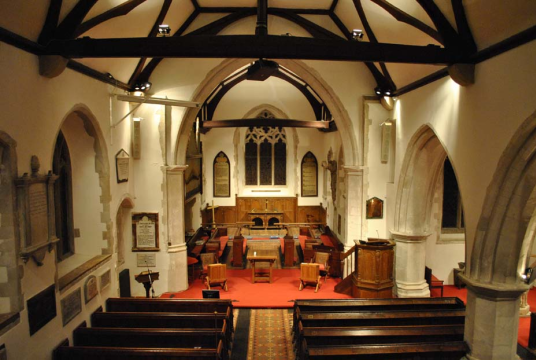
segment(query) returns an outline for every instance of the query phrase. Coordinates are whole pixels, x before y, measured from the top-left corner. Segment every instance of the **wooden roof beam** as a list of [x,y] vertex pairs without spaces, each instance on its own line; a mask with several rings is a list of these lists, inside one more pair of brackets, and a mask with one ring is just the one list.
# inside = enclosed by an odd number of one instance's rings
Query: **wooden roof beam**
[[45,48],[48,55],[59,55],[70,58],[117,58],[140,57],[175,58],[260,58],[283,59],[298,59],[344,61],[361,61],[407,63],[422,64],[452,64],[464,61],[463,54],[436,46],[420,46],[363,42],[328,39],[319,39],[288,36],[271,36],[259,37],[252,35],[232,35],[228,36],[190,36],[159,38],[136,38],[102,39],[83,38],[74,40],[54,40]]
[[132,10],[147,0],[129,0],[117,6],[82,23],[76,30],[73,37],[77,37],[88,31],[92,28],[100,24],[113,18],[126,15]]
[[306,128],[325,129],[329,129],[330,121],[306,121],[286,119],[278,119],[254,118],[249,119],[218,120],[216,120],[201,122],[203,128],[219,128],[242,127],[252,127],[272,126],[270,127],[279,126],[283,127]]

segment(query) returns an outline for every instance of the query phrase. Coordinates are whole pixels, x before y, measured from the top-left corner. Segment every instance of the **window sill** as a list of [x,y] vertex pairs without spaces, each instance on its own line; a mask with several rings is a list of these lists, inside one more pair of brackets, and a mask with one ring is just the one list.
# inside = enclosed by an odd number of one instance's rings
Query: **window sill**
[[110,254],[106,255],[102,255],[96,256],[85,262],[71,271],[60,277],[58,281],[58,285],[60,293],[69,288],[85,276],[99,267],[111,258]]
[[[443,228],[437,242],[437,244],[464,244],[465,242],[465,234],[464,229],[449,229],[449,231],[446,231]],[[451,230],[456,230],[454,231],[450,231]]]
[[8,313],[6,314],[0,314],[0,336],[4,334],[5,333],[19,322],[20,318],[20,317],[19,313]]

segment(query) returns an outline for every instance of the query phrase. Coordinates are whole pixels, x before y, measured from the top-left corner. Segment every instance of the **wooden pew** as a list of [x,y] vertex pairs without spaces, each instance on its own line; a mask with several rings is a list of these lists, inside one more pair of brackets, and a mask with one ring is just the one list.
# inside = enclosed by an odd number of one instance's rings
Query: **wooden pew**
[[225,337],[224,329],[181,329],[147,328],[143,329],[133,328],[96,328],[78,327],[73,333],[73,346],[123,347],[164,348],[216,348],[217,344]]
[[214,314],[215,312],[227,314],[228,320],[228,324],[233,330],[233,309],[232,300],[218,299],[157,299],[135,298],[110,298],[106,300],[106,308],[107,312],[172,312],[199,313],[207,313]]
[[439,360],[458,360],[465,356],[470,349],[464,341],[455,341],[453,342],[406,343],[392,344],[376,344],[364,345],[334,346],[330,347],[324,346],[308,345],[305,341],[303,345],[304,355],[302,359],[306,360],[310,359],[321,360],[333,359],[372,360]]
[[182,313],[159,313],[141,312],[137,313],[129,312],[102,312],[102,310],[94,312],[91,316],[91,326],[105,328],[194,328],[217,328],[222,329],[225,324],[227,331],[226,335],[229,340],[232,336],[231,329],[227,324],[227,314],[220,313],[216,314]]
[[66,340],[53,351],[53,359],[56,360],[118,360],[224,360],[224,351],[223,342],[220,341],[217,348],[193,349],[195,348],[137,348],[105,347],[69,346],[69,342]]

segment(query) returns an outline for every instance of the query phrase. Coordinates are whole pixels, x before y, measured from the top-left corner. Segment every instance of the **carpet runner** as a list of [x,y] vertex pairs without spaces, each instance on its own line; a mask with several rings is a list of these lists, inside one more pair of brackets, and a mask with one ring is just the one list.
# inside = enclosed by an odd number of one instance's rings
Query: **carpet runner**
[[247,360],[281,360],[294,359],[294,355],[291,330],[292,326],[292,313],[285,309],[252,309],[250,315],[249,340],[247,356]]

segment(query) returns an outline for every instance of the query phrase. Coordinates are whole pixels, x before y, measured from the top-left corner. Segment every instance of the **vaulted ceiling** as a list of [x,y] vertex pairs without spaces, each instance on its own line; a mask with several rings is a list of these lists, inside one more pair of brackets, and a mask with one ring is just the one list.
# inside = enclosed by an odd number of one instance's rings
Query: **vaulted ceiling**
[[[141,81],[151,81],[151,75],[162,60],[169,57],[190,58],[281,58],[364,62],[371,72],[379,87],[399,93],[417,83],[432,79],[449,65],[463,63],[476,63],[486,58],[494,48],[505,47],[533,40],[536,36],[536,2],[529,0],[311,0],[89,0],[12,1],[3,0],[0,39],[8,43],[21,42],[38,55],[60,55],[71,60],[68,66],[105,81],[108,73],[126,89],[131,89]],[[167,37],[157,37],[160,24],[169,24],[172,33]],[[363,30],[363,38],[358,42],[352,35],[353,28]]]

